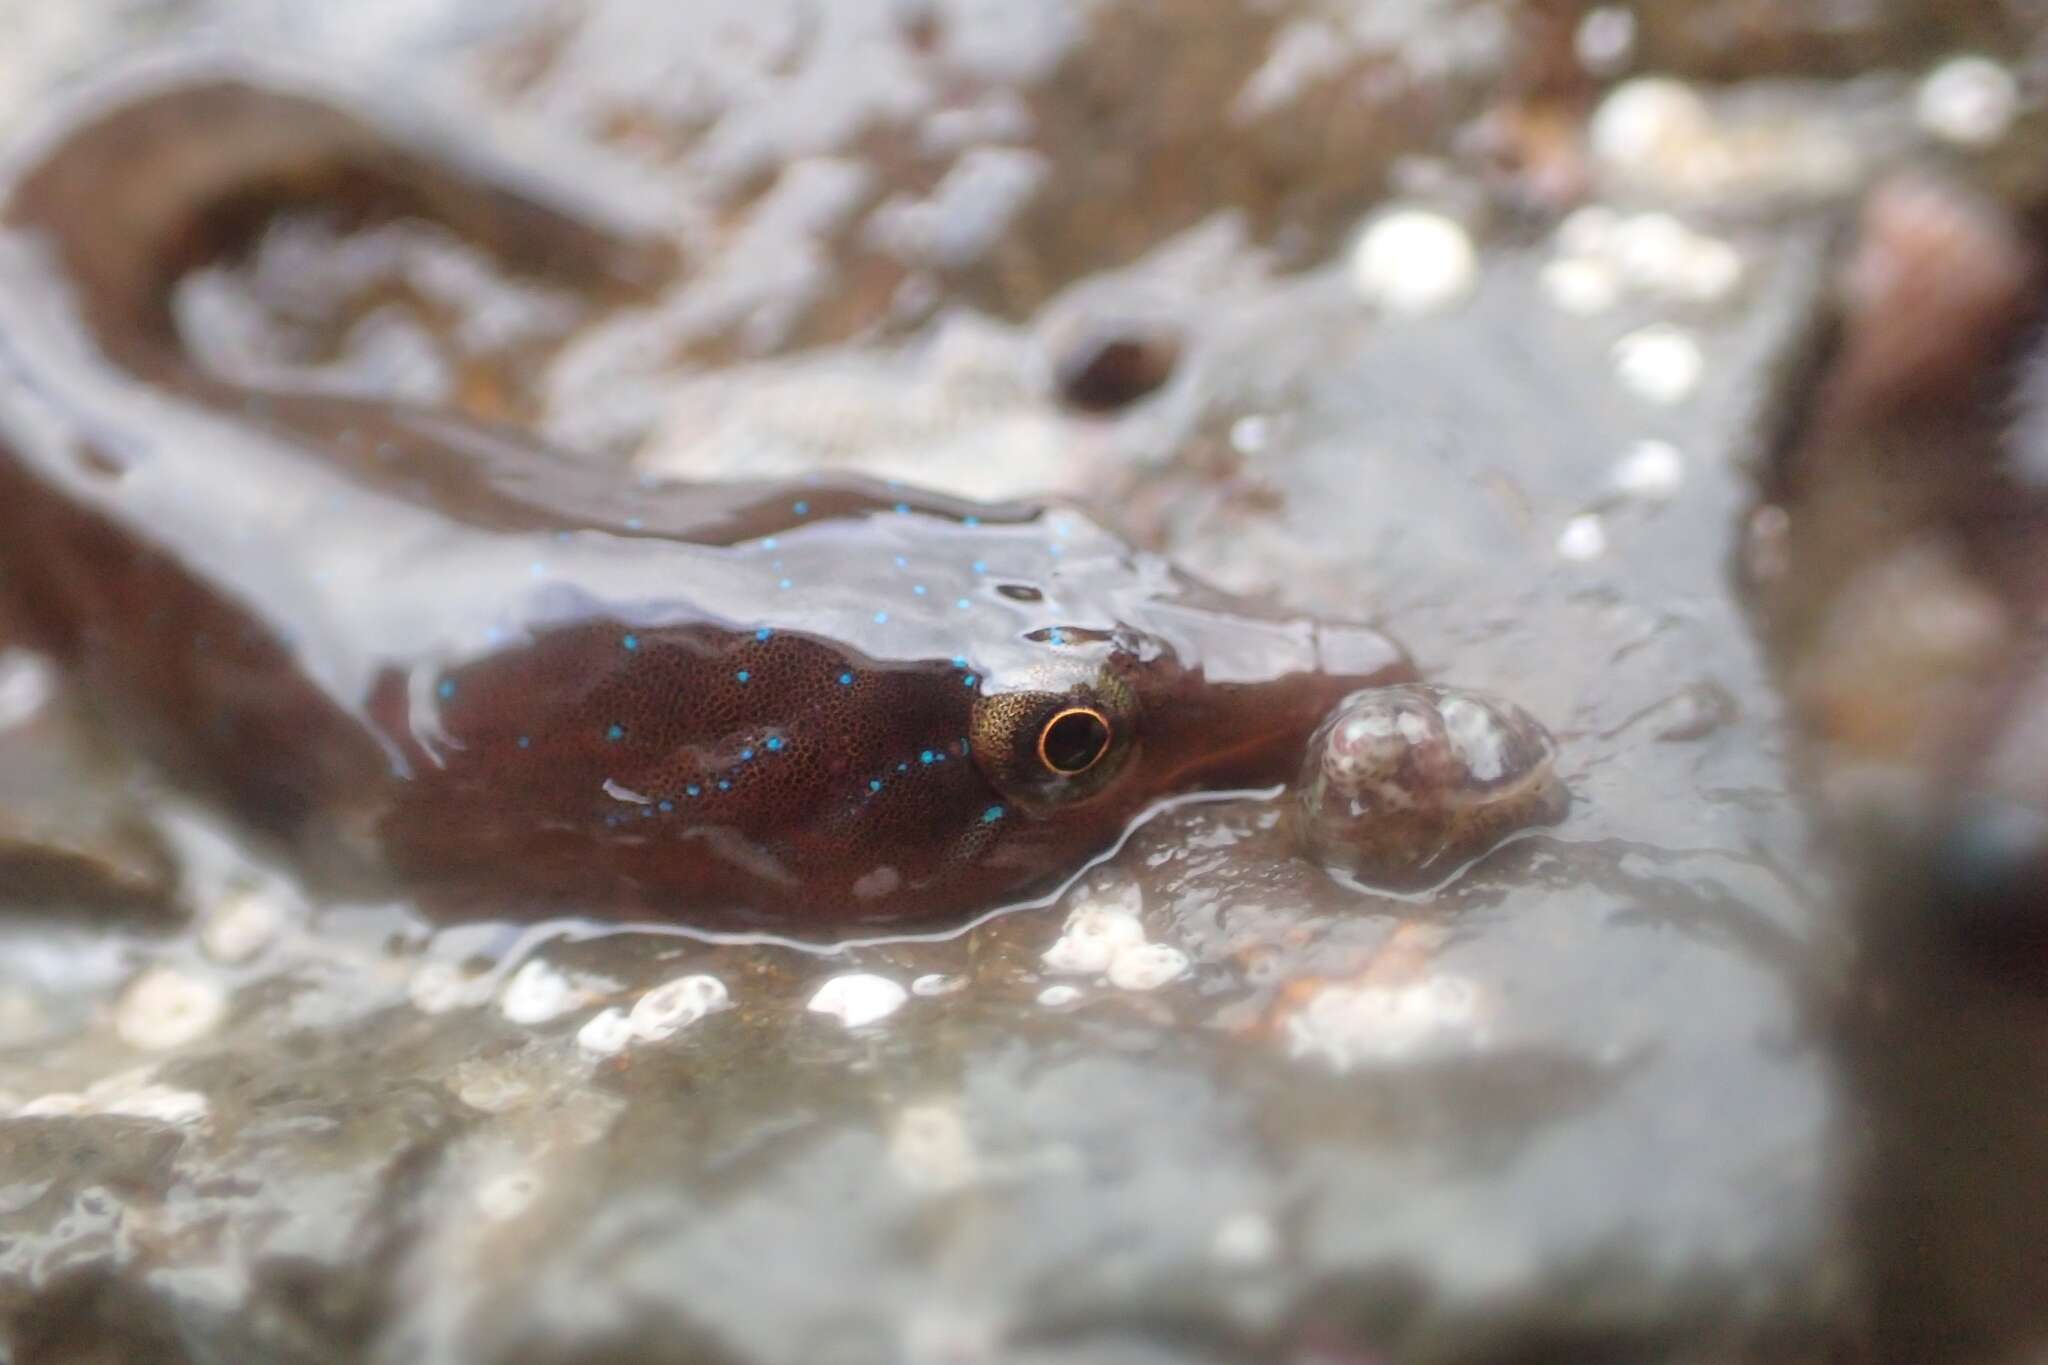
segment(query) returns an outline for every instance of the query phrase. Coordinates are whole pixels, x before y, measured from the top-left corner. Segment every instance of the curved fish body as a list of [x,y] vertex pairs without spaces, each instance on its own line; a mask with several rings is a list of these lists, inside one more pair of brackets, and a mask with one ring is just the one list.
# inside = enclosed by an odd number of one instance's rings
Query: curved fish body
[[973,914],[1025,896],[1081,865],[1165,796],[1283,781],[1327,706],[1354,689],[1410,676],[1402,652],[1373,630],[1266,613],[1205,588],[1069,510],[970,504],[871,482],[652,486],[559,454],[525,434],[391,401],[239,385],[205,371],[180,347],[169,299],[180,274],[233,248],[269,210],[309,200],[433,218],[519,264],[574,274],[589,289],[643,283],[667,261],[661,241],[532,173],[509,170],[297,81],[189,63],[146,70],[90,91],[18,147],[0,189],[0,588],[115,719],[176,771],[297,845],[313,866],[393,878],[444,912],[514,916],[566,912],[815,933]]

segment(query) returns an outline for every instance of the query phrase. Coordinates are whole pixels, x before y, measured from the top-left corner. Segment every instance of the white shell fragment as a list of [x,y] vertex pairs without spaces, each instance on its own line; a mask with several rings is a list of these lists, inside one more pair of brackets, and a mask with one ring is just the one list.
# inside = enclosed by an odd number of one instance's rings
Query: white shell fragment
[[727,988],[718,978],[703,974],[692,974],[672,980],[645,993],[633,1006],[627,1019],[634,1037],[648,1041],[664,1039],[709,1015],[729,1007],[730,997]]
[[1119,907],[1090,903],[1076,909],[1070,916],[1061,937],[1042,955],[1042,961],[1047,970],[1057,973],[1093,975],[1107,971],[1119,950],[1145,944],[1145,933],[1138,916]]
[[1119,948],[1109,963],[1107,973],[1110,984],[1120,989],[1135,991],[1151,991],[1172,982],[1186,973],[1189,967],[1189,958],[1181,950],[1166,944],[1140,943]]
[[214,984],[169,967],[159,966],[147,969],[131,982],[115,1006],[114,1023],[116,1034],[131,1046],[148,1050],[166,1050],[184,1045],[210,1034],[226,1016],[226,995]]
[[224,964],[241,964],[257,956],[274,940],[282,927],[284,913],[274,898],[258,890],[251,889],[229,895],[213,906],[200,927],[199,944],[210,958]]
[[1462,225],[1440,213],[1402,207],[1382,213],[1366,227],[1353,248],[1350,264],[1352,282],[1362,297],[1392,313],[1409,317],[1440,311],[1464,297],[1471,289],[1477,274],[1477,257],[1470,237]]
[[830,978],[821,985],[808,1002],[807,1010],[835,1017],[845,1028],[854,1029],[878,1022],[896,1012],[909,998],[908,990],[895,981],[874,974],[852,973]]
[[500,999],[500,1011],[509,1022],[520,1024],[543,1023],[579,1009],[588,1003],[586,994],[558,969],[540,958],[524,963],[506,984]]
[[1915,117],[1921,128],[1931,136],[1963,147],[1982,148],[1998,142],[2010,128],[2019,110],[2019,89],[2013,74],[2001,65],[1982,56],[1954,56],[1930,71],[1919,85],[1915,101]]
[[1626,387],[1652,402],[1668,405],[1682,402],[1695,391],[1703,373],[1704,357],[1698,342],[1689,331],[1669,324],[1654,324],[1618,339],[1612,353],[1618,377]]
[[612,1056],[621,1052],[633,1041],[634,1032],[626,1012],[615,1007],[609,1007],[598,1012],[579,1029],[575,1039],[580,1049],[598,1056]]
[[1398,1064],[1426,1054],[1480,1049],[1489,1041],[1479,1008],[1479,994],[1473,982],[1460,976],[1436,975],[1411,984],[1391,986],[1326,986],[1286,1020],[1286,1037],[1290,1055],[1297,1059],[1320,1058],[1341,1072],[1363,1066]]

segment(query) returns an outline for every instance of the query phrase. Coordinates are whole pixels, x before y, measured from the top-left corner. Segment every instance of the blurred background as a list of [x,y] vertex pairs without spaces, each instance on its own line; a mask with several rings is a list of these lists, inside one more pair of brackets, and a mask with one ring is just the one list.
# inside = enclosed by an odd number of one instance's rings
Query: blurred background
[[439,135],[573,173],[662,222],[686,268],[623,298],[518,270],[443,225],[298,205],[178,287],[184,344],[208,368],[262,383],[309,381],[526,424],[627,480],[863,471],[974,497],[1061,496],[1212,581],[1295,609],[1383,621],[1431,678],[1509,697],[1551,728],[1573,811],[1424,896],[1363,891],[1311,864],[1275,801],[1188,806],[1154,820],[1062,902],[942,939],[813,952],[672,938],[531,943],[499,925],[430,926],[408,904],[337,904],[116,744],[56,668],[0,624],[0,1320],[17,1361],[906,1362],[2019,1362],[2048,1360],[2047,662],[2042,645],[2048,428],[2037,408],[2048,19],[2035,3],[1409,0],[216,0],[0,2],[0,138],[68,83],[167,45],[310,63],[367,100],[433,108]]

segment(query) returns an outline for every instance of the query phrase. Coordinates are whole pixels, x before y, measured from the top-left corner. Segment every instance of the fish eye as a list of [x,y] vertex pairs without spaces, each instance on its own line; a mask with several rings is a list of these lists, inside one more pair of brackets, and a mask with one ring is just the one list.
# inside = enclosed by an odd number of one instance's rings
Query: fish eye
[[1088,706],[1069,706],[1050,716],[1040,730],[1037,741],[1037,756],[1046,770],[1064,777],[1078,776],[1092,768],[1109,752],[1114,734],[1110,720],[1100,711]]

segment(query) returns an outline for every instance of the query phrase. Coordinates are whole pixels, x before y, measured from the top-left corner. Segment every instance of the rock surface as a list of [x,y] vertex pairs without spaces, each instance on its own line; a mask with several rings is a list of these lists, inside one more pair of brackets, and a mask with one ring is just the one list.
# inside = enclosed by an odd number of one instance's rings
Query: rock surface
[[[949,939],[808,952],[575,926],[426,928],[402,906],[303,904],[284,873],[189,811],[165,816],[193,924],[165,935],[80,919],[90,883],[35,898],[0,929],[0,1309],[20,1361],[696,1362],[1802,1360],[1858,1342],[1864,1303],[1849,1180],[1859,1108],[1826,1031],[1843,989],[1846,925],[1792,786],[1778,698],[1730,576],[1759,460],[1812,352],[1830,213],[1910,131],[1910,88],[1759,90],[1732,105],[1652,88],[1597,158],[1577,143],[1593,82],[1560,76],[1543,28],[1488,3],[1150,5],[1113,0],[301,5],[209,0],[180,6],[0,4],[0,111],[108,51],[201,30],[461,87],[632,166],[672,195],[697,270],[670,294],[604,318],[506,281],[447,241],[372,231],[345,248],[302,223],[186,296],[205,353],[429,376],[431,395],[532,419],[590,453],[693,476],[844,464],[982,495],[1057,490],[1106,502],[1130,531],[1226,585],[1389,624],[1435,679],[1509,696],[1555,732],[1574,811],[1423,898],[1346,888],[1300,856],[1276,799],[1200,803],[1161,814],[1055,906],[1007,915]],[[1362,294],[1351,231],[1391,203],[1435,217],[1418,241],[1474,243],[1422,306],[1393,315]],[[1177,340],[1160,386],[1109,413],[1074,412],[1056,392],[1060,340],[1132,327]],[[1686,29],[1681,4],[1649,7],[1641,37],[1672,65],[1724,69],[1717,31]],[[273,292],[294,258],[334,270],[324,306],[280,311]],[[1845,70],[1925,36],[1887,10],[1846,43]],[[1620,175],[1644,135],[1683,184]],[[1555,204],[1592,190],[1605,206],[1558,221]]]

